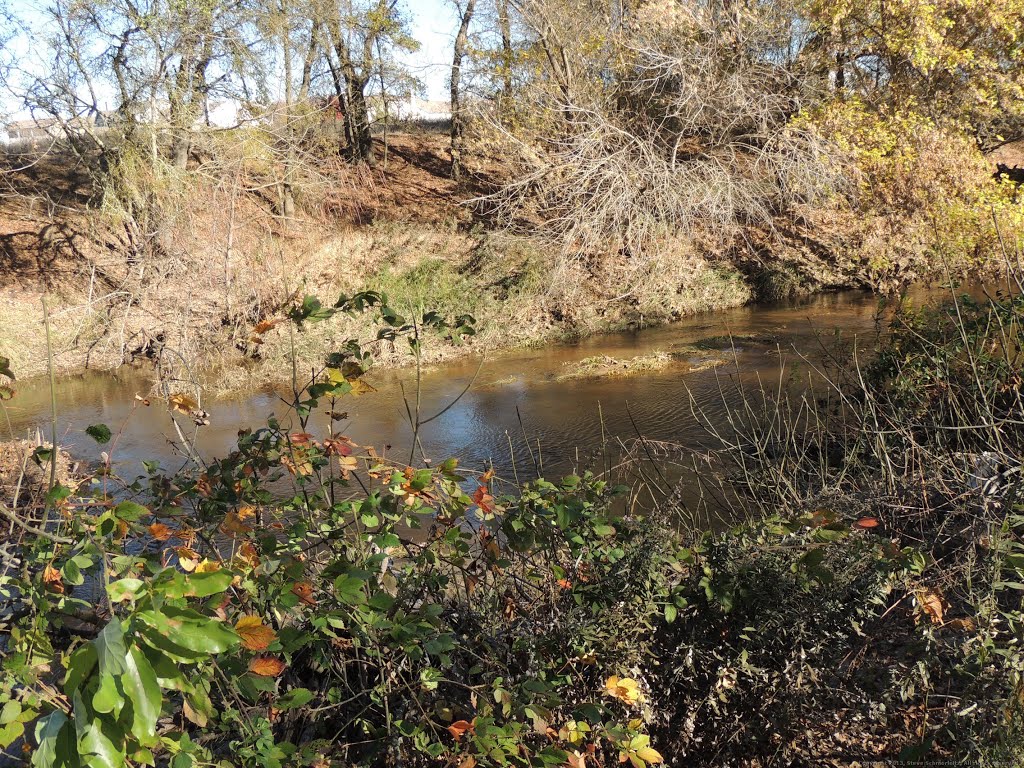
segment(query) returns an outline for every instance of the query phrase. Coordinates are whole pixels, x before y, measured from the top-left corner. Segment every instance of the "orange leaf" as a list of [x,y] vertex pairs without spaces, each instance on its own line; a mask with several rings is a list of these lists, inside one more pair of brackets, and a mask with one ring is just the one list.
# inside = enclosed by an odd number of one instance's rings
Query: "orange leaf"
[[471,723],[465,720],[459,720],[452,723],[447,729],[456,741],[459,741],[466,732],[472,732],[475,726]]
[[63,594],[65,590],[62,580],[62,575],[59,571],[48,565],[45,568],[43,574],[43,582],[46,589],[59,594]]
[[249,671],[257,675],[267,677],[276,677],[282,674],[286,667],[283,661],[275,657],[267,656],[258,656],[251,660],[248,667]]
[[258,651],[266,650],[269,645],[277,638],[273,629],[263,624],[261,618],[257,616],[244,616],[235,624],[235,630],[242,640],[242,644],[247,650]]
[[235,558],[242,563],[254,569],[260,563],[259,555],[251,542],[247,541],[242,544]]
[[254,333],[262,335],[275,327],[283,321],[282,317],[272,320],[265,320],[256,324],[253,329]]
[[292,590],[293,594],[299,597],[300,601],[308,605],[316,605],[316,601],[313,597],[314,588],[309,582],[298,582],[293,585]]
[[871,529],[879,526],[880,522],[877,518],[871,517],[863,517],[854,524],[854,527],[862,529]]
[[239,520],[244,520],[254,516],[256,511],[253,507],[249,506],[245,506],[240,508],[239,508],[236,514]]
[[172,536],[174,532],[171,528],[164,524],[159,522],[156,522],[148,527],[148,532],[153,539],[157,541],[166,541]]
[[480,509],[486,513],[492,513],[494,498],[489,494],[487,492],[486,486],[480,485],[472,497],[473,503],[477,505]]

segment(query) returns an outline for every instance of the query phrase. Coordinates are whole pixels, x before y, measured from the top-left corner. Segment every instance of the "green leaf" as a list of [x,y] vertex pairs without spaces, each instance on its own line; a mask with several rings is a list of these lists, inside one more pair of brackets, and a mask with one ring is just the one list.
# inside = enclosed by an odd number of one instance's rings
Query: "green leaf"
[[92,707],[97,713],[113,715],[114,720],[118,717],[125,704],[125,700],[118,688],[115,676],[108,674],[101,674],[99,685],[92,698]]
[[25,726],[23,722],[14,721],[0,727],[0,750],[6,749],[24,734],[25,730]]
[[[79,751],[85,764],[91,768],[123,768],[125,764],[125,756],[123,751],[116,746],[111,734],[104,732],[103,722],[97,719],[87,724],[79,740]],[[113,732],[113,726],[108,724],[106,729]],[[117,741],[123,741],[122,737]]]
[[86,428],[85,432],[99,444],[106,444],[111,440],[112,433],[109,427],[104,424],[95,424]]
[[185,677],[175,663],[166,654],[144,645],[140,649],[144,654],[155,672],[158,684],[162,689],[182,691],[186,692],[192,690],[193,686]]
[[98,655],[95,643],[87,643],[71,654],[66,663],[67,670],[63,687],[66,696],[72,697],[82,686],[97,664],[98,660]]
[[274,703],[274,707],[281,710],[293,709],[301,707],[307,704],[314,698],[314,694],[309,690],[305,688],[297,688],[289,691],[277,699]]
[[126,658],[126,670],[120,680],[127,697],[131,703],[133,712],[132,734],[143,746],[152,746],[157,743],[156,732],[156,724],[161,710],[162,696],[154,669],[139,648],[132,647]]
[[187,650],[205,654],[221,653],[236,645],[240,641],[233,629],[221,622],[204,616],[190,609],[180,609],[165,605],[161,611],[144,611],[137,614],[140,619],[163,635],[170,642]]
[[77,564],[74,560],[70,560],[63,566],[62,573],[65,581],[74,586],[78,586],[84,583],[85,580]]
[[31,763],[37,768],[49,768],[58,764],[57,755],[58,738],[61,732],[69,722],[67,717],[62,711],[55,711],[38,721],[35,731],[35,736],[38,746],[33,753]]
[[15,721],[22,712],[22,707],[20,702],[15,700],[11,700],[6,702],[0,712],[0,724],[7,724]]
[[71,489],[59,483],[56,483],[53,488],[49,490],[46,496],[46,503],[51,506],[58,504],[68,498],[71,494]]
[[678,612],[676,606],[672,604],[666,604],[664,608],[664,613],[666,622],[670,624],[676,620]]
[[114,618],[103,629],[95,641],[98,657],[100,675],[118,675],[124,672],[126,668],[125,661],[127,651],[124,641],[124,628],[118,619]]
[[188,596],[203,598],[222,593],[230,586],[234,577],[233,572],[222,570],[191,574],[187,580],[189,587]]
[[336,594],[339,600],[350,605],[358,605],[366,602],[366,596],[363,590],[364,581],[356,577],[348,575],[342,575],[337,578],[334,585]]
[[107,587],[107,592],[111,602],[118,603],[137,599],[145,590],[145,584],[142,580],[133,578],[126,578],[110,583]]
[[125,501],[120,503],[112,510],[114,515],[119,519],[129,522],[134,522],[138,520],[142,517],[149,514],[149,510],[135,502]]

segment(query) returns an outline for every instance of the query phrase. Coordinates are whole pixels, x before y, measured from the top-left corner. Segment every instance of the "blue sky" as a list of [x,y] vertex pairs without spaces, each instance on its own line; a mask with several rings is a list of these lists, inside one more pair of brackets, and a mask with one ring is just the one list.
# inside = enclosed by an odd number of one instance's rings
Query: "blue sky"
[[421,49],[407,58],[407,63],[417,77],[423,81],[427,91],[428,98],[438,99],[447,97],[447,78],[451,67],[452,47],[456,30],[455,9],[449,0],[404,0],[409,11],[413,35],[421,44]]

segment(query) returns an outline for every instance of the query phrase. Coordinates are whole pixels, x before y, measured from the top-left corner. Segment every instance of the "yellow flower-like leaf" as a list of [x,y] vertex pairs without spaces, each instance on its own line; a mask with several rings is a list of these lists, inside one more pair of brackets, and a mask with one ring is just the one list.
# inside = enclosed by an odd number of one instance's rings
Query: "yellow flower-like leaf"
[[650,747],[643,747],[636,751],[637,756],[649,764],[659,764],[664,762],[663,756],[656,750]]
[[606,681],[606,694],[621,701],[626,704],[631,706],[635,705],[643,698],[637,681],[630,678],[621,678],[617,676],[611,676]]

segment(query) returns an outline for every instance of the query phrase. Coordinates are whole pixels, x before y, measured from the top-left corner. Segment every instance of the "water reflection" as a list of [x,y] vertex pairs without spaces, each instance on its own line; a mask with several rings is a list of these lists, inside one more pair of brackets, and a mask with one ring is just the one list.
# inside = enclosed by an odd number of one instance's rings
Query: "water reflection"
[[[878,302],[870,293],[845,292],[791,304],[742,308],[701,315],[665,327],[593,337],[578,343],[493,355],[482,367],[476,386],[455,406],[425,428],[421,438],[426,455],[434,461],[457,455],[465,466],[482,467],[493,463],[500,476],[525,478],[535,475],[541,465],[548,476],[565,473],[592,459],[606,438],[629,440],[638,435],[699,447],[706,434],[691,414],[690,397],[714,419],[723,414],[723,393],[734,380],[774,379],[779,373],[780,349],[793,361],[803,354],[816,358],[840,336],[845,340],[872,335]],[[164,405],[155,401],[148,409],[134,398],[148,396],[153,384],[147,371],[127,369],[117,372],[65,377],[58,382],[58,423],[61,442],[82,460],[97,459],[101,450],[108,450],[118,471],[129,476],[141,470],[142,459],[159,460],[166,469],[184,460],[174,447],[175,434]],[[755,341],[736,341],[735,365],[691,373],[681,365],[632,377],[558,381],[566,365],[598,354],[627,358],[660,350],[669,352],[699,340],[729,334],[758,337]],[[377,392],[346,400],[342,407],[351,414],[343,431],[361,445],[391,446],[391,455],[407,459],[412,436],[401,400],[401,384],[410,392],[416,379],[410,369],[372,375]],[[271,415],[288,418],[279,393],[262,391],[226,400],[206,400],[212,424],[200,430],[197,449],[204,458],[211,459],[231,451],[240,428],[258,428]],[[444,408],[476,374],[480,360],[469,359],[425,372],[422,388],[422,413],[428,417]],[[14,401],[6,405],[15,436],[41,429],[48,435],[49,393],[45,380],[22,384]],[[103,422],[117,434],[109,446],[98,446],[83,433],[88,425]],[[318,412],[314,419],[314,432],[324,433],[330,417]]]

